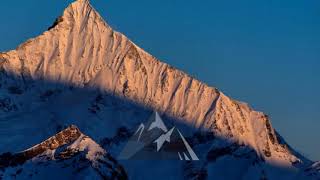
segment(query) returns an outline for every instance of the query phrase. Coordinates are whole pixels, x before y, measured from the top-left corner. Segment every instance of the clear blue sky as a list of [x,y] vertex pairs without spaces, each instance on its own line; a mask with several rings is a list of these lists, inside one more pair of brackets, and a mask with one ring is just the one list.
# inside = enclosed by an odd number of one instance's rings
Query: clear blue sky
[[[320,0],[270,0],[266,1],[248,0],[203,0],[199,1],[183,0],[163,0],[159,1],[143,0],[92,0],[93,5],[114,29],[125,34],[137,44],[161,60],[170,64],[223,91],[228,95],[236,99],[247,102],[256,109],[265,112],[271,116],[273,125],[288,142],[292,146],[307,157],[320,160],[320,55]],[[49,27],[55,19],[72,0],[54,1],[33,0],[23,1],[12,0],[1,2],[0,10],[0,51],[12,49],[29,38],[37,36]]]

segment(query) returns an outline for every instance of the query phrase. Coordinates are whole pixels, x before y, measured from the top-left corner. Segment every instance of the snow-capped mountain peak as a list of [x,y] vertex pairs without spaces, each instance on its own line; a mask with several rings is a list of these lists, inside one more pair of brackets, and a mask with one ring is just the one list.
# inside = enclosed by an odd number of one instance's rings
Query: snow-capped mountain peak
[[[257,179],[263,177],[271,179],[278,179],[277,172],[283,173],[283,168],[290,169],[289,173],[280,177],[292,177],[310,164],[308,160],[294,152],[290,147],[273,128],[269,117],[263,113],[255,111],[248,105],[228,97],[216,88],[212,87],[167,64],[160,61],[133,43],[124,35],[113,30],[90,4],[89,0],[77,0],[66,8],[63,13],[46,32],[21,44],[17,49],[6,52],[0,53],[0,67],[1,71],[0,82],[0,153],[9,152],[18,152],[32,145],[41,141],[66,125],[75,124],[86,134],[102,144],[101,148],[108,148],[108,152],[114,156],[118,156],[121,149],[130,141],[130,137],[134,135],[132,141],[140,142],[140,146],[132,146],[131,153],[126,152],[124,159],[132,156],[136,152],[142,149],[144,144],[155,145],[154,140],[168,131],[157,112],[154,120],[149,124],[142,124],[134,134],[138,124],[152,113],[156,111],[175,122],[190,127],[192,132],[184,138],[178,129],[174,129],[170,137],[170,143],[164,142],[158,152],[174,149],[171,137],[177,136],[181,146],[185,151],[172,153],[172,157],[188,160],[193,156],[186,149],[192,146],[202,163],[200,167],[192,163],[186,163],[187,170],[171,171],[178,167],[160,166],[173,174],[188,174],[185,176],[194,178],[199,176],[211,179],[228,179],[239,178],[248,179],[253,176]],[[102,150],[86,137],[74,146],[80,149],[94,153],[87,156],[89,159]],[[137,168],[124,164],[132,178],[139,178],[136,172],[140,169],[145,173],[144,168]],[[52,142],[51,147],[55,149],[56,143]],[[137,158],[142,158],[145,154],[140,154]],[[145,175],[149,179],[154,176]],[[52,150],[48,154],[55,154]],[[148,134],[147,138],[144,133]]]
[[[274,157],[272,161],[280,159],[290,163],[298,160],[277,142],[277,138],[268,118],[262,113],[252,110],[248,105],[231,99],[215,88],[211,87],[168,65],[159,61],[144,51],[120,33],[113,31],[90,5],[88,1],[80,0],[73,3],[64,11],[63,15],[51,29],[43,34],[22,44],[15,50],[5,53],[1,56],[4,61],[2,65],[4,71],[20,78],[24,83],[26,79],[36,80],[40,79],[51,82],[92,89],[98,89],[103,92],[134,102],[142,106],[153,109],[172,117],[181,122],[199,129],[212,132],[220,136],[231,138],[254,148],[260,154],[267,159]],[[164,131],[168,130],[158,122],[158,126]],[[259,135],[263,139],[257,139]]]

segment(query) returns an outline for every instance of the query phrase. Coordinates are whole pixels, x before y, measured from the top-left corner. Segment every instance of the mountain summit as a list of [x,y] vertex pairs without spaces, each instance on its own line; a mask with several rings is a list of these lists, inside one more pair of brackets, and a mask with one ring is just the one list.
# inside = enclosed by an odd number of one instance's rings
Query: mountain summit
[[[169,65],[161,62],[137,46],[122,34],[113,30],[101,17],[90,4],[88,0],[77,0],[66,8],[62,16],[58,18],[50,28],[40,36],[29,40],[19,46],[16,50],[0,53],[1,78],[0,117],[0,153],[21,151],[33,144],[39,143],[62,127],[71,124],[76,124],[80,129],[98,142],[114,156],[119,155],[119,148],[123,148],[135,128],[155,110],[174,123],[184,124],[190,128],[192,133],[186,139],[191,141],[190,145],[201,154],[199,158],[202,163],[197,165],[190,163],[176,165],[182,168],[177,171],[174,167],[161,164],[162,171],[158,178],[165,172],[177,177],[188,178],[228,179],[241,178],[247,179],[262,178],[272,179],[305,177],[304,169],[311,165],[311,162],[292,150],[272,127],[268,116],[263,113],[255,111],[246,104],[230,98],[217,89],[209,86],[176,69]],[[148,166],[139,164],[133,165],[127,162],[123,162],[129,178],[142,177],[137,171],[136,165]],[[167,131],[166,127],[160,123],[155,123],[149,130],[159,129],[163,131]],[[143,178],[151,178],[161,172],[151,170],[149,174],[143,171]]]

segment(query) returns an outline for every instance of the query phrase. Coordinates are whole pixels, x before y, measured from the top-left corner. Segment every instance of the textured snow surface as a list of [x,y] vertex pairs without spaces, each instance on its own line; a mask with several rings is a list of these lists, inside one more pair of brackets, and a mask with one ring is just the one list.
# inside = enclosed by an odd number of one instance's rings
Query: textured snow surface
[[[111,157],[108,153],[89,137],[81,133],[77,127],[71,126],[59,133],[43,142],[32,147],[25,151],[21,152],[24,155],[19,157],[24,160],[20,160],[17,158],[11,158],[11,161],[3,172],[0,171],[0,178],[9,179],[71,179],[75,178],[78,179],[124,179],[127,177],[126,173],[113,157]],[[0,162],[3,162],[4,156],[0,157]],[[19,153],[12,156],[19,156]]]
[[[196,164],[167,163],[163,162],[159,163],[162,172],[171,173],[172,177],[192,177],[203,176],[208,178],[230,176],[229,180],[238,177],[255,179],[265,177],[298,178],[304,174],[300,170],[310,165],[309,161],[293,152],[272,127],[268,116],[263,113],[255,111],[246,104],[229,98],[217,89],[209,86],[191,77],[185,73],[161,62],[140,48],[119,32],[114,31],[91,6],[88,0],[77,0],[66,9],[63,14],[50,29],[39,36],[20,45],[16,50],[0,53],[1,78],[0,99],[0,153],[9,152],[18,152],[42,141],[67,125],[75,124],[86,134],[93,138],[104,148],[109,148],[111,154],[116,157],[132,134],[132,130],[137,128],[155,109],[171,123],[179,123],[187,129],[183,134],[194,140],[193,147],[205,160]],[[141,177],[147,178],[154,174],[153,170],[157,171],[155,163],[150,167],[147,162],[122,162],[130,178]],[[86,158],[93,161],[97,152],[105,152],[99,145],[87,137],[72,144],[82,151],[88,151]],[[196,138],[195,133],[201,132],[201,140],[208,133],[215,138],[203,141]],[[151,168],[147,173],[145,167]]]

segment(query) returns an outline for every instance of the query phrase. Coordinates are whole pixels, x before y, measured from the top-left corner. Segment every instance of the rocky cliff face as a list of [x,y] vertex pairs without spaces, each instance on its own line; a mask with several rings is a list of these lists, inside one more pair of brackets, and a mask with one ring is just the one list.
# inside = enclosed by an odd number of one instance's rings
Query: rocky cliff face
[[[127,179],[127,174],[121,165],[108,153],[89,137],[81,133],[79,129],[75,126],[70,126],[62,131],[39,144],[36,145],[24,151],[15,154],[7,153],[0,155],[0,178],[8,179],[12,178],[17,179],[58,179],[60,178],[65,179],[68,177],[88,178],[111,179]],[[89,170],[92,173],[88,173]]]
[[[24,43],[14,50],[0,54],[0,64],[2,68],[1,82],[4,89],[2,90],[4,98],[0,99],[0,114],[6,119],[13,119],[19,121],[30,119],[32,112],[41,111],[41,116],[51,120],[42,120],[43,124],[54,124],[58,127],[62,124],[74,123],[86,129],[89,133],[96,134],[97,139],[103,139],[104,128],[111,129],[109,133],[114,134],[116,129],[124,125],[132,127],[138,121],[122,122],[135,114],[136,120],[145,116],[133,111],[134,107],[138,106],[143,108],[156,110],[161,113],[191,127],[197,131],[208,132],[215,136],[251,149],[256,153],[257,157],[265,162],[283,167],[295,168],[302,166],[306,163],[301,161],[280,138],[273,128],[267,115],[253,110],[247,104],[231,99],[215,88],[209,86],[191,77],[185,73],[161,62],[140,48],[119,32],[114,31],[91,6],[88,0],[78,0],[71,4],[49,29],[41,35]],[[5,132],[2,139],[3,145],[10,143],[5,140],[10,133],[18,131],[18,129],[10,131],[10,127],[15,128],[11,121],[0,122],[9,126],[9,129],[0,129]],[[66,86],[74,87],[78,89],[99,89],[99,93],[93,93],[87,96],[81,91],[73,91]],[[128,101],[135,105],[125,105],[118,103],[117,99]],[[43,81],[53,84],[49,88],[43,87]],[[37,128],[48,129],[39,124]],[[84,113],[82,109],[87,109],[91,112]],[[68,111],[60,107],[71,107]],[[58,89],[56,84],[63,84]],[[33,129],[36,127],[31,125],[29,129]],[[21,141],[18,136],[14,140]],[[28,122],[37,122],[34,119]],[[21,129],[27,129],[24,125]],[[34,103],[27,105],[30,101]]]

